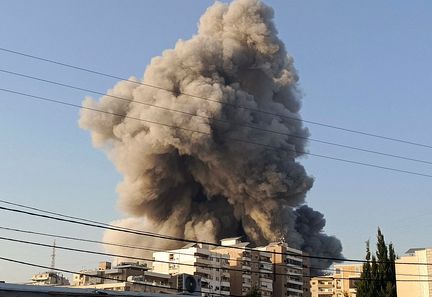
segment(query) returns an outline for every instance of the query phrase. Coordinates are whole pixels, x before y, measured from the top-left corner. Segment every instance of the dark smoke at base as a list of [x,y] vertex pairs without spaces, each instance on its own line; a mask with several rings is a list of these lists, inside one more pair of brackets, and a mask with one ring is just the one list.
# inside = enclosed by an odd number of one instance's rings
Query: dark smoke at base
[[[209,133],[202,134],[86,110],[81,110],[80,127],[91,131],[94,146],[105,150],[124,178],[118,187],[120,208],[130,217],[114,222],[120,226],[149,231],[195,240],[214,242],[224,237],[242,234],[256,246],[285,237],[289,244],[317,256],[341,257],[341,242],[323,233],[325,222],[323,215],[304,205],[306,193],[313,186],[313,178],[308,176],[303,166],[295,160],[304,152],[309,131],[299,121],[283,119],[244,109],[236,108],[183,95],[188,94],[250,108],[273,112],[300,119],[301,99],[297,84],[298,78],[292,58],[288,56],[273,24],[273,10],[258,0],[238,0],[229,4],[215,3],[200,19],[198,33],[189,40],[179,40],[174,49],[164,51],[162,56],[153,58],[145,72],[142,82],[175,91],[170,92],[125,81],[119,82],[108,94],[133,100],[129,102],[105,96],[98,101],[87,98],[82,105],[118,114]],[[179,247],[172,242],[152,239],[108,231],[105,235],[106,241],[170,248]],[[229,123],[189,116],[137,103],[143,102],[230,122]],[[285,136],[245,127],[245,123],[265,129],[278,131],[300,137]],[[274,146],[277,150],[231,140],[241,139]],[[326,268],[331,262],[313,260],[311,264]],[[124,254],[143,255],[140,251],[127,249],[118,251]]]

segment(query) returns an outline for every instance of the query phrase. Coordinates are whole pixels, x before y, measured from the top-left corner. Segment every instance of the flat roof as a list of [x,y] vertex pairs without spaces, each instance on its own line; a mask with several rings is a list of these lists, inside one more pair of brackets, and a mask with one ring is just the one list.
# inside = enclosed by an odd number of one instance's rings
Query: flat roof
[[237,237],[224,238],[220,240],[222,241],[231,240],[235,240],[240,239],[243,237],[241,236],[239,236]]
[[47,296],[54,296],[58,295],[63,296],[99,296],[103,295],[108,296],[131,296],[154,297],[167,297],[180,296],[184,297],[184,295],[164,294],[157,293],[135,292],[119,292],[107,290],[91,289],[83,289],[66,287],[52,286],[38,286],[30,285],[12,284],[0,283],[0,296],[7,296],[13,292],[15,294],[17,294],[13,296],[21,296],[18,294],[23,293],[22,296],[32,296],[33,294],[36,296],[45,296],[41,294],[45,294]]
[[412,254],[416,252],[417,251],[424,250],[427,248],[411,248],[404,253],[408,254]]

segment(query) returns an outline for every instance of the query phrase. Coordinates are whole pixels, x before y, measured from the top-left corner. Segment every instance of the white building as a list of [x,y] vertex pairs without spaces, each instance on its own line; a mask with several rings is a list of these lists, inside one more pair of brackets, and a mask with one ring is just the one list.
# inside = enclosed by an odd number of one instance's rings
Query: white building
[[65,278],[62,274],[53,271],[49,271],[47,272],[39,273],[32,276],[30,285],[52,286],[62,286],[69,285],[69,280]]
[[396,273],[396,277],[397,297],[432,297],[432,248],[415,248],[407,251],[405,256],[403,256],[395,261]]
[[227,255],[211,252],[208,246],[197,243],[191,243],[180,249],[172,250],[164,252],[157,252],[153,253],[154,262],[153,263],[153,271],[159,273],[174,275],[183,273],[201,276],[201,290],[203,296],[211,296],[230,295],[230,275],[228,270],[229,266],[229,256]]
[[112,267],[110,262],[103,261],[99,263],[98,269],[83,270],[73,275],[73,287],[78,288],[93,289],[115,291],[135,291],[151,293],[161,293],[172,294],[178,293],[176,288],[172,288],[170,283],[171,279],[171,275],[151,272],[147,266],[137,263],[120,263],[119,265]]

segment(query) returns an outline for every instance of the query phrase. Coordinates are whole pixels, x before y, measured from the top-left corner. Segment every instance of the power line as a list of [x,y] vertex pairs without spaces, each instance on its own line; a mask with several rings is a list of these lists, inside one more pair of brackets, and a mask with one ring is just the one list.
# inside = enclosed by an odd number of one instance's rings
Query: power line
[[34,80],[56,85],[76,90],[88,92],[111,98],[156,108],[170,112],[180,113],[187,116],[196,117],[208,120],[211,120],[222,123],[237,126],[244,127],[260,131],[274,134],[282,136],[287,136],[319,143],[343,148],[358,151],[384,156],[431,165],[432,161],[428,161],[389,153],[342,144],[324,140],[316,139],[309,137],[283,132],[252,125],[249,123],[240,123],[213,117],[201,115],[195,113],[169,108],[162,106],[141,101],[133,100],[120,96],[112,95],[97,91],[85,88],[42,78],[28,75],[3,69],[0,69],[0,72],[6,73],[12,75]]
[[[205,268],[209,268],[213,269],[218,268],[223,270],[240,272],[251,271],[252,273],[256,273],[254,271],[242,269],[223,267],[217,267],[209,265],[198,263],[192,263],[194,264],[187,263],[158,260],[150,258],[138,257],[118,254],[114,253],[110,253],[100,252],[90,250],[74,248],[57,245],[56,244],[56,248],[59,249],[74,252],[84,253],[104,256],[121,258],[133,260],[152,262],[182,266],[194,267]],[[12,238],[2,237],[0,235],[0,240],[32,245],[43,247],[52,248],[52,245],[43,243],[25,240],[21,240]],[[278,275],[283,276],[287,276],[298,275],[298,273],[282,273],[267,271],[266,274]],[[220,254],[220,258],[228,261],[231,259],[226,259],[222,257],[224,255]],[[309,275],[305,275],[305,277],[313,277]],[[269,266],[274,264],[269,262]],[[187,254],[190,256],[192,254]],[[264,252],[271,253],[266,251]]]
[[[36,267],[44,269],[49,269],[50,267],[13,259],[4,257],[0,257],[0,260],[28,266]],[[80,272],[64,269],[59,268],[55,268],[54,271],[75,274],[79,274],[87,276],[94,277],[94,275],[84,273],[84,271]],[[313,277],[317,277],[338,280],[351,280],[354,278],[347,278],[328,276],[320,276],[306,276],[311,278]],[[398,281],[405,282],[431,282],[432,280],[428,279],[416,280],[408,279],[396,280]],[[102,276],[97,276],[98,278],[110,280],[114,280],[118,282],[124,282],[128,280],[124,280]],[[359,277],[354,279],[360,280],[381,281],[388,279],[382,279],[376,280],[378,279],[363,278]],[[225,295],[211,292],[211,294],[222,296],[241,297],[245,296],[231,295]],[[168,289],[173,289],[162,286],[146,284],[147,286]],[[193,291],[196,292],[202,292],[202,291]],[[389,281],[394,281],[393,279]]]
[[[217,267],[209,266],[204,264],[196,263],[192,264],[188,263],[174,262],[160,260],[156,260],[151,258],[138,257],[118,254],[114,253],[110,253],[100,252],[82,249],[67,247],[59,245],[56,245],[57,250],[58,249],[75,252],[91,254],[112,257],[124,258],[126,259],[144,261],[153,262],[183,266],[195,267],[206,268],[216,268],[225,269],[229,271],[239,271],[241,272],[245,270],[239,269],[227,268],[221,267]],[[32,245],[44,247],[52,248],[52,245],[32,241],[22,240],[12,238],[2,237],[0,235],[0,240],[8,241],[13,242]],[[290,274],[278,274],[281,275],[292,275]]]
[[[0,226],[0,229],[3,230],[17,232],[27,234],[37,235],[55,238],[59,238],[69,240],[83,242],[100,244],[105,245],[125,248],[132,249],[141,250],[153,252],[167,252],[167,249],[161,249],[153,248],[142,246],[136,246],[121,244],[110,242],[93,240],[75,237],[55,234],[46,233],[34,231],[20,229]],[[173,254],[180,255],[184,255],[189,256],[192,254],[188,253],[180,252],[177,249]],[[273,263],[273,265],[284,267],[287,265],[280,263]],[[241,259],[230,259],[230,261],[239,261],[237,262],[244,261]],[[262,262],[251,260],[250,263],[258,264]],[[199,258],[203,258],[204,257],[196,256]],[[313,269],[315,267],[308,267]],[[213,267],[216,268],[218,267]]]
[[[390,171],[425,177],[432,178],[432,175],[428,174],[411,171],[378,165],[369,163],[351,160],[319,154],[298,150],[286,148],[282,148],[271,145],[248,140],[231,137],[226,137],[226,139],[232,140],[238,142],[264,147],[267,149],[278,151],[290,151],[299,154],[303,154],[322,158],[336,161],[358,165]],[[173,129],[177,129],[206,135],[212,135],[212,132],[206,132],[169,124],[159,122],[135,117],[128,116],[124,114],[115,113],[95,108],[82,106],[75,104],[53,99],[20,92],[8,89],[0,88],[0,91],[6,92],[31,98],[52,103],[78,108],[111,115],[123,118],[126,118],[166,127]]]
[[[215,268],[224,269],[230,271],[244,272],[249,270],[231,268],[210,266],[203,264],[196,263],[192,264],[187,263],[175,262],[159,260],[147,258],[130,256],[111,253],[98,252],[94,251],[81,249],[73,248],[57,245],[56,248],[69,251],[99,255],[129,259],[133,260],[137,260],[153,262],[176,265],[183,266],[195,267],[206,268]],[[50,248],[53,246],[49,244],[45,244],[37,242],[16,239],[3,237],[0,237],[0,240],[4,240],[14,242]],[[270,274],[282,276],[286,276],[299,275],[296,273],[279,273],[270,271],[266,274]],[[306,275],[302,274],[303,277],[315,277],[319,275]],[[335,279],[339,279],[339,277],[333,276]],[[417,275],[408,275],[411,276],[419,276]],[[250,271],[253,273],[255,271]]]
[[147,83],[134,81],[123,77],[105,73],[87,68],[81,67],[66,63],[21,52],[1,47],[0,46],[0,51],[6,52],[17,55],[46,62],[73,69],[106,77],[125,81],[169,92],[170,93],[179,94],[224,105],[247,110],[272,116],[276,116],[282,118],[306,123],[325,127],[351,133],[397,142],[432,149],[432,145],[425,144],[408,140],[381,135],[362,131],[324,123],[302,119],[294,117],[248,107],[203,97],[169,89]]
[[[42,265],[32,263],[18,260],[4,257],[0,257],[0,261],[1,260],[18,264],[45,269],[50,269],[50,267]],[[56,268],[51,269],[54,271],[61,272],[65,273],[78,274],[91,277],[96,277],[93,275],[80,270],[80,272],[66,269]],[[129,282],[126,280],[108,277],[100,275],[98,275],[97,278],[106,280],[110,280],[118,282]],[[145,286],[157,288],[161,288],[167,290],[172,290],[177,288],[175,288],[167,287],[154,284],[149,284],[145,283]],[[231,295],[233,294],[228,295],[212,292],[211,293],[211,294],[216,295],[223,297],[242,297],[244,296],[235,295]],[[207,293],[200,290],[195,290],[194,293]]]
[[[337,268],[323,268],[315,267],[313,268],[318,270],[325,271],[331,271],[336,273],[334,274],[340,274],[336,272],[339,270],[341,272],[354,273],[358,273],[358,274],[362,273],[361,271],[349,270]],[[395,276],[405,276],[424,277],[429,277],[429,275],[419,274],[413,274],[399,273],[395,273]],[[382,273],[386,273],[385,270],[384,272],[380,272]],[[377,273],[381,273],[379,272],[377,271]],[[371,260],[370,262],[372,262]],[[395,264],[397,264],[396,262]]]
[[[222,247],[226,248],[228,247],[236,249],[252,251],[261,251],[251,248],[241,248],[233,246],[224,246],[220,244],[179,238],[156,233],[151,234],[141,231],[133,229],[123,229],[113,225],[106,224],[102,225],[76,221],[78,220],[65,219],[48,215],[34,213],[22,210],[4,207],[0,206],[0,210],[3,210],[17,213],[49,219],[70,223],[92,227],[117,231],[138,235],[151,237],[182,242],[201,244],[218,247]],[[269,253],[276,254],[300,257],[303,258],[308,258],[326,260],[330,260],[336,262],[350,262],[367,263],[371,263],[371,261],[356,259],[352,259],[332,257],[327,257],[311,255],[302,255],[290,252],[284,252],[284,253],[269,251],[264,251]],[[432,263],[423,263],[406,262],[402,263],[394,263],[400,265],[424,265],[428,266],[432,265]],[[376,261],[376,263],[391,263],[391,261]],[[0,202],[5,203],[5,202],[11,204],[10,202],[4,200],[0,200]]]
[[[176,250],[175,251],[169,250],[159,249],[140,246],[141,247],[122,244],[118,244],[109,242],[92,240],[81,238],[76,237],[52,234],[40,232],[19,229],[0,226],[0,229],[10,231],[22,233],[27,234],[39,235],[49,237],[58,238],[75,241],[82,242],[94,243],[125,248],[156,252],[163,252],[172,253],[176,255],[182,255],[191,256],[191,253],[183,253]],[[324,271],[332,271],[337,272],[338,270],[342,272],[356,273],[360,273],[359,271],[349,270],[337,268],[326,268],[311,266],[306,266],[306,268]],[[176,262],[156,260],[155,259],[137,258],[133,257],[132,259],[155,262],[164,263],[184,265]],[[397,273],[396,275],[403,276],[407,276],[428,277],[428,275],[406,274],[401,273]],[[194,265],[188,264],[187,266],[203,267],[208,268],[220,268],[220,267],[200,265],[198,264]],[[272,263],[273,266],[287,267],[287,265],[282,263]],[[128,256],[113,254],[108,254],[108,256],[120,257],[127,258]],[[230,258],[229,261],[234,261],[238,262],[243,261],[241,258],[235,259]],[[252,260],[247,262],[256,264],[260,264],[262,262]],[[244,270],[239,270],[235,269],[227,268],[228,271],[246,271]],[[276,275],[293,275],[288,273],[286,274],[276,273]],[[49,246],[45,244],[41,244],[41,246],[47,247]],[[206,258],[199,256],[195,256],[198,258],[204,259]],[[4,238],[0,237],[0,239],[9,240]],[[15,241],[15,239],[11,239],[10,241]],[[272,253],[267,251],[263,251],[267,253]],[[26,243],[25,241],[20,243]],[[36,245],[40,245],[37,242]]]

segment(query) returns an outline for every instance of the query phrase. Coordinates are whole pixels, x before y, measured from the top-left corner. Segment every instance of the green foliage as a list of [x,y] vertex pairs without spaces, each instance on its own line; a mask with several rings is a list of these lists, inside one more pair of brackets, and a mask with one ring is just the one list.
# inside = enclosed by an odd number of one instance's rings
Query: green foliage
[[375,255],[371,255],[369,241],[366,242],[366,262],[363,266],[363,271],[361,275],[360,280],[357,284],[357,297],[397,297],[396,288],[395,261],[396,257],[393,246],[392,244],[386,245],[384,236],[378,227],[377,240],[377,246]]
[[261,293],[260,292],[257,288],[258,287],[253,286],[255,287],[252,287],[250,291],[244,296],[248,297],[261,297]]

